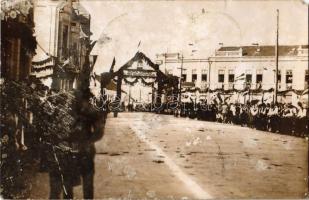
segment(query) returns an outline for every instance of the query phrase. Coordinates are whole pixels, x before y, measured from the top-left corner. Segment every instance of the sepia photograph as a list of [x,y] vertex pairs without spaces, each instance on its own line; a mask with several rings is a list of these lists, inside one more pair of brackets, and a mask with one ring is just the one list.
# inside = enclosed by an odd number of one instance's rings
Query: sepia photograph
[[146,199],[161,200],[218,199],[309,199],[309,154],[308,143],[309,109],[308,22],[309,0],[49,0],[1,0],[1,7],[0,136],[0,199]]

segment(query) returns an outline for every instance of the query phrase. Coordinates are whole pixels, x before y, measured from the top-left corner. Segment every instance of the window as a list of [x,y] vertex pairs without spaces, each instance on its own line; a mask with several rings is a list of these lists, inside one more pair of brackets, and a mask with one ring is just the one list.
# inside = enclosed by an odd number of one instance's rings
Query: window
[[78,52],[78,46],[76,42],[73,43],[73,48],[71,49],[72,51],[71,56],[73,53],[73,61],[75,65],[78,65],[79,61],[79,58],[78,55],[79,57]]
[[182,74],[182,82],[186,82],[186,76],[187,78],[186,74]]
[[251,83],[252,81],[252,75],[251,70],[246,70],[246,83]]
[[192,82],[196,82],[197,78],[197,70],[196,69],[192,69]]
[[224,70],[219,70],[218,73],[218,81],[219,83],[223,83],[224,81]]
[[207,81],[207,70],[206,69],[202,69],[202,71],[201,80],[205,82]]
[[202,81],[207,81],[207,74],[202,74],[202,78],[201,76]]
[[197,74],[192,74],[192,82],[195,82],[197,79]]
[[293,79],[292,70],[287,70],[286,73],[286,82],[287,84],[291,84],[293,81]]
[[229,83],[233,83],[234,81],[234,76],[236,75],[232,74],[229,74]]
[[261,83],[263,80],[263,75],[261,74],[257,74],[256,77],[256,83]]
[[262,83],[263,79],[263,75],[262,70],[257,70],[256,81],[256,83]]
[[62,36],[63,41],[62,45],[63,49],[63,55],[66,59],[69,55],[68,54],[68,25],[64,25],[63,28],[63,38]]
[[229,74],[228,79],[229,83],[233,83],[235,78],[234,71],[235,70],[229,70]]
[[252,74],[246,74],[246,83],[251,83],[252,81]]

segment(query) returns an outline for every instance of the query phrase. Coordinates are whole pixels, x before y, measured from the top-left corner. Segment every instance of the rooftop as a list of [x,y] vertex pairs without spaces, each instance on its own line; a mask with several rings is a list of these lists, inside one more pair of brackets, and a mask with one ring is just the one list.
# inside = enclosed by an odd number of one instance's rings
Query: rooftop
[[[272,46],[269,45],[265,46],[238,46],[240,47],[234,46],[228,46],[219,48],[216,52],[216,56],[220,56],[225,52],[237,52],[242,53],[242,56],[275,56],[275,46]],[[305,50],[308,54],[308,45],[282,45],[284,46],[279,46],[279,56],[294,56],[299,55],[305,53],[300,51]]]

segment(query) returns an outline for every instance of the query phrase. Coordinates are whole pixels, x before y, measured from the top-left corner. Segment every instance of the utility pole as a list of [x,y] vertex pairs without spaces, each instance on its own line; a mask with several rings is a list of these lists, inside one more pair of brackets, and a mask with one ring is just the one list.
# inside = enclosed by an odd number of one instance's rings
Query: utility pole
[[181,73],[180,78],[179,91],[180,89],[179,94],[179,104],[181,104],[181,95],[182,83],[183,69],[184,71],[183,66],[183,53],[180,58],[181,58],[181,68],[180,66]]
[[[211,65],[213,61],[211,61],[210,57],[207,59],[208,63],[208,78],[207,76],[208,80],[208,84],[207,82],[208,86],[208,90],[211,89]],[[208,102],[207,103],[211,102],[210,101],[210,94],[208,91],[207,100]]]
[[130,102],[131,98],[131,86],[129,86],[129,95],[128,106],[130,109],[131,100]]
[[275,91],[274,89],[275,95],[274,102],[277,103],[278,86],[278,64],[279,58],[278,60],[279,56],[279,11],[277,8],[276,12],[277,12],[276,29],[276,38],[275,55],[275,62],[276,66],[275,75]]

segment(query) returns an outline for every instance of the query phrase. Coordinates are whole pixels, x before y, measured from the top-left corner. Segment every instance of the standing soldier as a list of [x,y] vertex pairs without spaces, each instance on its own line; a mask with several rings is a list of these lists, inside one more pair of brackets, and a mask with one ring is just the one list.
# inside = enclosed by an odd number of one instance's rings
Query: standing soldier
[[106,116],[105,113],[101,113],[95,109],[89,101],[91,95],[90,91],[88,92],[80,93],[76,92],[77,99],[76,103],[74,107],[72,107],[76,109],[76,123],[74,131],[75,131],[74,136],[71,140],[72,146],[76,153],[77,163],[79,170],[79,172],[82,178],[84,199],[93,199],[94,193],[93,181],[95,170],[94,160],[95,156],[95,148],[94,143],[102,138],[104,132],[104,128]]

